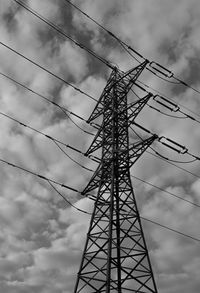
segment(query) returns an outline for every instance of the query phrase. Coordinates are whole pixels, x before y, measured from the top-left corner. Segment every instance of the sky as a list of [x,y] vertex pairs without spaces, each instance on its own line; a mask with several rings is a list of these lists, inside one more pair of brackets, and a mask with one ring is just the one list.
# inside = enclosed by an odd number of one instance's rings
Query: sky
[[[47,181],[0,162],[0,292],[9,293],[72,293],[74,287],[89,222],[89,216],[80,212],[65,202]],[[92,173],[74,162],[68,156],[75,160],[85,168],[96,169],[96,164],[80,154],[63,147],[65,155],[52,140],[2,115],[7,114],[15,119],[63,142],[71,145],[85,152],[90,145],[91,137],[75,125],[59,108],[18,85],[0,74],[0,158],[74,188],[81,191],[88,183]],[[199,55],[200,49],[200,6],[198,0],[109,0],[75,0],[75,4],[149,60],[158,62],[195,88],[200,89],[199,73],[200,65]],[[90,95],[98,99],[111,72],[109,68],[21,7],[14,0],[0,0],[0,42],[4,43]],[[200,215],[198,207],[169,194],[169,192],[200,206],[200,162],[187,163],[192,157],[188,155],[181,155],[155,141],[153,149],[170,159],[185,163],[176,163],[178,168],[146,152],[131,169],[131,174],[163,189],[166,193],[140,181],[133,178],[133,185],[141,216],[196,238],[200,239]],[[155,277],[159,293],[198,293],[200,285],[200,242],[187,238],[148,222],[142,221]],[[177,117],[169,117],[147,106],[142,111],[136,121],[152,132],[169,138],[188,148],[190,153],[199,156],[200,134],[199,130],[200,112],[200,95],[190,88],[164,81],[145,70],[139,79],[152,88],[151,92],[156,94],[155,89],[179,103],[181,111],[197,119],[183,119],[184,115],[179,112],[171,112],[152,100],[149,104],[166,113]],[[135,67],[139,64],[114,40],[99,27],[63,0],[28,0],[23,2],[58,26],[74,39],[82,43],[99,55],[125,71]],[[87,120],[96,102],[12,52],[0,44],[0,72],[5,74]],[[54,185],[76,208],[91,212],[93,207],[93,202],[87,198],[81,198],[79,194]],[[92,128],[76,117],[70,117],[82,129],[95,133]],[[140,135],[147,136],[142,130],[135,129]],[[132,94],[128,97],[132,101],[137,98]]]

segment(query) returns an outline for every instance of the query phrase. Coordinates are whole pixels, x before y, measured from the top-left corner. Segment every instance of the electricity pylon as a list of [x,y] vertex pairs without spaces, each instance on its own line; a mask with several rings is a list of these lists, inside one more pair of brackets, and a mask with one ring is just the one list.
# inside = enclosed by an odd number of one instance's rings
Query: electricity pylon
[[98,167],[82,194],[91,194],[94,190],[98,188],[97,196],[93,195],[95,203],[80,267],[74,292],[77,293],[108,293],[112,292],[125,293],[131,292],[144,293],[156,293],[157,291],[147,248],[139,214],[131,182],[130,173],[130,168],[153,142],[158,136],[152,135],[146,139],[134,142],[131,146],[129,142],[129,127],[150,98],[152,94],[148,94],[141,99],[131,104],[127,105],[127,95],[133,85],[145,67],[147,63],[146,61],[135,68],[125,73],[121,72],[117,68],[113,70],[100,98],[88,121],[89,123],[98,124],[93,121],[103,116],[102,122],[98,129],[93,141],[85,155],[88,156],[100,148],[102,149],[102,157]]

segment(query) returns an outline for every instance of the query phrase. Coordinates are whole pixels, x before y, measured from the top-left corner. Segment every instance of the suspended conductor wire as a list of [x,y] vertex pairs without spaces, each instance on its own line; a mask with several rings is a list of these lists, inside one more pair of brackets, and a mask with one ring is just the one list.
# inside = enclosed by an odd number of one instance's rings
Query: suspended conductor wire
[[174,163],[163,158],[157,155],[152,153],[147,150],[146,152],[149,154],[150,154],[155,157],[159,159],[164,161],[169,164],[172,165],[178,169],[179,169],[199,179],[200,179],[200,176],[180,166],[178,166]]
[[110,35],[119,42],[123,49],[133,58],[139,63],[141,62],[125,47],[123,41],[122,41],[116,36],[111,32],[108,30],[102,25],[86,13],[82,10],[76,5],[70,1],[68,0],[62,0],[66,2],[72,6],[89,19],[103,30]]
[[[131,88],[131,91],[137,98],[139,101],[141,99],[139,95]],[[146,90],[146,92],[147,92],[147,91]]]
[[168,230],[176,233],[180,235],[191,239],[196,241],[200,242],[200,239],[197,238],[192,236],[179,231],[170,227],[159,223],[155,221],[149,219],[145,217],[140,216],[140,218],[144,220],[159,226]]
[[[70,145],[66,144],[63,142],[53,137],[46,134],[45,133],[25,124],[18,120],[12,117],[11,116],[0,111],[0,115],[1,115],[19,124],[19,125],[29,129],[45,137],[55,143],[58,148],[72,161],[84,169],[91,172],[95,171],[84,166],[74,159],[69,155],[61,148],[59,144],[63,145],[65,147],[77,152],[86,157],[84,153],[78,149],[75,148]],[[90,159],[94,161],[92,157],[87,157]]]
[[[120,43],[121,46],[122,44],[127,47],[127,44],[125,43],[121,40],[114,34],[107,29],[93,18],[86,13],[82,10],[76,5],[70,1],[68,0],[63,0],[72,6],[76,9],[81,13],[84,15],[98,26],[107,33],[115,39]],[[131,48],[133,52],[141,58],[145,60],[146,60],[140,53],[136,51],[132,48]],[[136,57],[132,57],[138,62],[139,62]],[[129,45],[128,48],[129,50]]]
[[167,194],[168,195],[175,197],[183,201],[187,202],[187,203],[199,208],[200,208],[200,205],[197,204],[189,200],[185,199],[182,197],[174,193],[168,191],[149,182],[144,180],[145,179],[142,179],[131,174],[131,177],[141,182],[145,183],[145,184],[153,187]]
[[0,75],[1,75],[14,83],[18,85],[26,90],[30,91],[32,93],[48,102],[57,107],[67,116],[72,123],[82,131],[87,134],[95,136],[94,135],[94,134],[88,131],[87,131],[81,127],[72,119],[70,115],[72,115],[78,118],[88,124],[86,119],[76,114],[62,106],[57,103],[52,101],[48,98],[40,93],[39,93],[16,80],[5,74],[1,72],[0,71]]
[[68,200],[55,186],[49,181],[48,182],[52,188],[56,191],[57,194],[61,196],[66,203],[75,209],[79,212],[81,212],[85,214],[91,215],[92,214],[84,210],[77,207]]
[[149,68],[146,68],[146,70],[147,70],[157,77],[164,81],[172,84],[178,85],[181,83],[179,82],[171,81],[170,79],[166,79],[162,77],[154,72]]
[[[177,116],[169,114],[168,114],[164,112],[159,109],[156,108],[152,106],[147,103],[146,105],[150,108],[166,116],[173,118],[182,119],[186,119],[190,117],[184,116]],[[132,88],[131,90],[137,98],[139,100],[141,99],[137,93],[136,95],[136,93]],[[185,113],[181,112],[181,113],[186,115]],[[199,121],[196,122],[200,123]],[[191,120],[196,120],[194,119],[193,119]]]
[[178,78],[174,76],[174,80],[175,79],[181,83],[183,85],[191,89],[197,93],[200,94],[200,91],[187,83]]
[[92,200],[94,200],[89,197],[93,196],[92,197],[94,196],[88,193],[83,196],[82,192],[72,187],[65,184],[59,183],[59,182],[49,178],[40,174],[38,174],[34,172],[23,167],[17,165],[1,158],[0,157],[0,162],[1,162],[10,166],[11,167],[18,169],[32,175],[41,179],[48,182],[49,183],[55,184],[61,187],[72,191],[77,193],[83,197],[83,198],[87,198],[86,197]]
[[[76,189],[67,185],[63,184],[60,183],[52,179],[46,177],[24,168],[9,162],[5,160],[0,158],[0,162],[1,162],[10,166],[21,170],[25,172],[35,176],[46,181],[54,188],[56,187],[54,185],[54,187],[49,183],[55,184],[59,186],[70,190],[79,193],[81,196],[82,194],[82,193]],[[151,220],[143,217],[139,217],[145,220],[160,226],[174,232],[192,239],[200,242],[200,240],[194,237],[188,235],[176,230]],[[86,211],[82,211],[80,212],[84,212]],[[62,197],[63,199],[63,196]]]
[[[160,113],[161,114],[171,118],[182,119],[187,119],[187,117],[185,116],[179,116],[168,114],[159,109],[156,108],[148,104],[147,105],[148,107]],[[182,111],[181,113],[183,114]]]
[[[146,58],[142,55],[136,50],[131,47],[131,46],[127,44],[119,38],[113,33],[111,32],[102,25],[97,21],[86,13],[76,5],[72,3],[72,2],[68,0],[63,0],[72,6],[76,9],[81,13],[84,15],[98,26],[107,33],[113,38],[117,40],[120,44],[120,45],[124,44],[122,45],[127,48],[130,52],[131,51],[139,57],[145,61],[148,58]],[[183,81],[177,77],[172,74],[172,77],[179,83],[191,89],[197,93],[200,94],[200,91],[187,83]],[[135,59],[138,63],[140,61],[136,58],[137,57],[131,55],[131,57]],[[170,81],[171,83],[175,83],[172,81]],[[169,83],[169,81],[170,80],[165,80],[168,81]],[[159,75],[158,77],[160,77]]]
[[[161,114],[171,118],[182,119],[191,119],[191,120],[196,122],[200,124],[200,121],[199,121],[195,118],[192,116],[191,116],[179,109],[178,112],[179,112],[185,116],[179,116],[168,114],[159,109],[154,107],[147,103],[146,105],[150,108],[160,113]],[[182,105],[177,103],[177,106],[180,106],[187,109],[188,110],[192,113],[192,112],[196,115],[200,117],[200,116],[186,107],[185,107]],[[132,92],[137,98],[139,100],[141,99],[139,95],[132,89],[131,90]],[[171,100],[173,101],[174,100],[164,95],[158,91],[155,90],[155,91],[163,95],[166,99]],[[142,90],[146,92],[147,94],[151,94],[154,95],[150,92],[149,92],[143,88]],[[136,86],[140,86],[136,84]],[[143,85],[145,85],[144,82]],[[153,88],[152,89],[154,90]]]
[[200,124],[200,121],[189,115],[185,113],[180,110],[178,111],[186,116],[186,118],[188,118]]
[[114,69],[116,66],[113,65],[108,61],[102,57],[98,55],[93,51],[81,43],[78,42],[68,35],[59,27],[53,23],[48,19],[43,16],[26,4],[21,2],[22,1],[12,0],[15,2],[19,5],[25,9],[37,18],[39,19],[55,30],[63,36],[70,40],[71,41],[77,46],[86,51],[94,57],[103,63],[107,66],[112,69]]
[[[0,158],[0,162],[1,162],[10,166],[21,170],[25,172],[35,176],[39,178],[44,180],[50,184],[53,188],[55,188],[55,186],[53,186],[54,183],[55,184],[63,188],[68,189],[75,192],[80,193],[78,194],[82,195],[82,193],[76,189],[67,185],[63,184],[60,183],[52,179],[46,177],[24,168],[17,165],[9,162],[5,160]],[[177,233],[183,236],[185,236],[192,239],[200,242],[200,240],[194,237],[188,235],[176,230],[151,220],[143,217],[139,217],[145,220],[160,226],[169,230]],[[85,212],[88,213],[85,211],[81,210],[81,212]],[[51,185],[50,183],[53,183]],[[67,200],[66,197],[65,200]],[[88,198],[90,198],[89,196]],[[58,192],[59,194],[59,191]],[[63,199],[63,196],[62,197]]]
[[[85,95],[91,99],[97,102],[97,99],[96,99],[90,95],[76,87],[70,83],[58,76],[53,73],[35,62],[28,58],[22,54],[13,49],[2,42],[0,42],[0,44],[4,46],[28,61],[37,66],[48,73],[52,75],[63,82],[70,86],[80,93]],[[81,127],[75,122],[74,122],[72,118],[65,113],[74,125],[75,125],[81,130],[86,133],[90,135],[94,135],[94,134],[85,130]],[[175,118],[179,118],[181,119],[183,117],[178,117],[167,114],[159,110],[156,110],[159,112],[167,116]],[[198,123],[200,123],[199,121],[188,115],[182,112],[182,113],[186,115],[186,118],[189,118],[196,121]],[[8,78],[10,78],[4,74],[0,73],[3,75]],[[185,107],[187,109],[192,112],[189,108]],[[53,101],[52,104],[55,104]],[[64,112],[64,108],[62,111]],[[194,111],[193,113],[194,113],[197,115]],[[12,1],[17,1],[15,0],[14,0]],[[11,77],[10,80],[12,80]],[[63,108],[62,106],[61,109]],[[16,82],[15,80],[14,82]],[[18,84],[20,84],[19,82]]]
[[[141,80],[137,79],[137,83],[138,82],[147,88],[148,88],[159,94],[164,97],[172,101],[174,101],[173,99],[167,96],[160,91],[159,91],[151,86],[146,84],[147,83],[142,82]],[[191,109],[185,106],[179,102],[179,103],[176,104],[178,105],[192,113],[197,116],[200,117],[200,114],[197,113]]]
[[61,106],[61,110],[64,114],[65,112],[65,114],[74,125],[83,132],[90,135],[94,136],[94,134],[90,132],[85,130],[81,127],[71,118],[69,114],[66,113],[64,109],[63,110]]
[[160,113],[161,114],[171,118],[182,119],[187,119],[187,117],[185,116],[179,116],[168,114],[162,111],[161,110],[154,107],[150,105],[147,105],[148,107]]
[[118,41],[121,46],[133,59],[139,63],[141,62],[126,48],[123,44],[124,43],[119,40],[121,39],[118,39]]
[[[193,155],[188,152],[188,155],[192,156],[195,159],[188,161],[184,161],[174,160],[164,156],[158,152],[153,148],[150,145],[149,147],[155,154],[150,153],[152,152],[146,151],[146,152],[155,156],[159,157],[164,160],[169,161],[167,162],[180,163],[187,164],[192,163],[200,159],[200,158],[197,158],[199,157]],[[143,141],[145,140],[130,126],[130,128],[138,138],[139,138]]]
[[[171,159],[170,159],[167,157],[156,151],[152,148],[151,147],[152,151],[154,151],[155,154],[164,159],[171,162],[183,164],[192,163],[198,160],[197,158],[192,159],[194,160],[186,161],[182,161]],[[194,155],[190,154],[188,155],[192,156]]]
[[[39,18],[46,23],[59,32],[64,35],[72,41],[78,46],[85,50],[94,56],[105,64],[109,67],[113,69],[115,67],[112,65],[110,63],[110,62],[103,58],[98,56],[91,50],[84,46],[85,45],[80,44],[67,35],[62,31],[55,25],[43,17],[38,13],[36,12],[27,5],[16,0],[12,0],[14,1],[25,8],[27,10],[37,17]],[[159,78],[163,79],[165,81],[175,84],[180,84],[180,83],[192,89],[198,93],[200,94],[200,91],[189,85],[183,81],[173,76],[173,78],[177,80],[179,82],[174,82],[163,78],[152,71],[148,68],[147,69]],[[143,57],[140,53],[136,51],[125,43],[125,42],[122,41],[112,33],[108,31],[108,30],[104,28],[107,33],[108,33],[117,40],[118,40],[121,45],[126,46],[139,56],[145,60],[147,60],[147,59]],[[140,61],[131,54],[132,58],[139,62]],[[95,21],[93,19],[93,21],[97,24],[102,28],[104,27],[102,26]],[[88,16],[87,14],[83,12],[79,9],[82,13]],[[70,1],[66,1],[71,4]],[[92,20],[92,19],[90,16],[89,18]],[[117,67],[116,65],[114,66],[116,67]]]
[[60,183],[52,179],[46,177],[40,174],[38,174],[34,172],[23,167],[19,166],[15,164],[5,160],[1,158],[0,157],[0,162],[1,162],[8,165],[12,167],[23,171],[27,173],[35,176],[46,181],[53,183],[63,188],[71,190],[71,191],[79,193],[81,196],[82,194],[82,193],[76,189],[65,184]]
[[64,151],[58,143],[54,140],[53,141],[56,145],[61,151],[62,152],[72,161],[84,169],[91,172],[93,172],[95,171],[91,169],[86,167],[78,162],[74,159],[68,154],[67,155],[66,151]]
[[[162,114],[171,118],[182,119],[186,119],[191,117],[192,116],[187,117],[188,115],[183,112],[179,111],[184,115],[186,116],[177,116],[169,114],[168,114],[164,112],[159,109],[156,108],[152,106],[147,103],[146,105],[150,108]],[[132,89],[131,90],[132,92],[137,98],[139,100],[141,99],[137,93]],[[145,92],[149,93],[151,92],[149,92],[145,90]],[[192,117],[193,119],[191,120],[196,120]],[[200,123],[199,121],[196,122]]]
[[97,102],[97,99],[96,99],[87,93],[83,91],[79,88],[70,83],[54,73],[30,59],[24,55],[20,53],[14,49],[4,43],[0,41],[0,45],[4,46],[4,47],[13,52],[24,59],[28,61],[34,65],[38,67],[54,77],[64,83],[71,87],[75,90],[91,99]]

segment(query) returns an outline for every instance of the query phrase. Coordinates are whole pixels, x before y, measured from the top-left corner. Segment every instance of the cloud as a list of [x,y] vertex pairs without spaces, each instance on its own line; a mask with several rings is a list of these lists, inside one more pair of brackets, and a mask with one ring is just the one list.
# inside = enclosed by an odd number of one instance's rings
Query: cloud
[[[42,179],[1,163],[0,174],[1,191],[0,196],[0,286],[4,293],[55,293],[72,292],[80,262],[90,218],[88,215],[79,212],[64,201],[47,182]],[[195,0],[159,1],[116,1],[78,0],[75,4],[137,50],[144,56],[159,62],[196,87],[199,85],[199,1]],[[86,52],[75,45],[13,2],[4,0],[0,4],[0,28],[1,40],[26,56],[87,93],[98,100],[105,85],[110,72],[104,65],[94,59]],[[5,117],[0,114],[0,157],[11,162],[81,191],[90,180],[92,173],[83,169],[80,165],[94,170],[98,165],[81,154],[60,145],[67,154],[66,156],[52,140]],[[0,75],[0,111],[7,114],[36,129],[84,152],[91,143],[93,137],[82,130],[95,134],[94,129],[76,116],[70,115],[73,121],[60,110],[49,103]],[[197,242],[144,221],[144,230],[152,261],[159,292],[166,293],[196,293],[199,289],[199,250]],[[108,35],[76,10],[58,1],[49,0],[41,1],[26,1],[32,8],[56,24],[73,37],[125,71],[138,64]],[[0,71],[8,75],[87,120],[95,105],[95,101],[77,91],[0,45]],[[143,216],[197,238],[200,232],[197,224],[199,220],[198,208],[147,185],[132,179],[139,208]],[[146,152],[132,168],[131,173],[147,181],[196,204],[200,204],[199,189],[199,179],[190,173],[200,174],[198,162],[191,164],[179,164],[180,168],[168,164]],[[162,114],[146,106],[135,120],[154,133],[168,137],[187,147],[190,153],[198,155],[200,138],[197,122],[188,118],[173,118]],[[157,89],[186,107],[181,110],[199,120],[198,114],[200,107],[198,94],[185,87],[164,82],[148,72],[143,72],[139,79]],[[91,212],[93,207],[92,201],[64,188],[55,185],[59,192],[69,200],[79,209]],[[154,150],[174,161],[187,161],[192,158],[188,155],[182,155],[156,142],[153,146]],[[151,100],[149,104],[168,114],[183,117],[177,113],[172,113]],[[130,93],[128,102],[136,100],[136,95]],[[135,128],[139,135],[145,136],[140,129]],[[190,174],[180,169],[186,167]],[[131,138],[138,139],[137,135],[132,134]]]

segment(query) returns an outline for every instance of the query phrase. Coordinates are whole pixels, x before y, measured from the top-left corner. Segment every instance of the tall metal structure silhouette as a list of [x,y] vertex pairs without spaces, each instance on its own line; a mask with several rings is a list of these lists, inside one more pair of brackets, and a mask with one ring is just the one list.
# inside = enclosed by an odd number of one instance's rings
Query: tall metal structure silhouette
[[98,128],[97,133],[86,154],[88,156],[99,149],[102,148],[102,156],[98,167],[82,194],[91,194],[94,190],[98,188],[97,195],[93,195],[95,203],[80,267],[74,292],[77,293],[108,293],[112,292],[125,293],[131,292],[144,293],[156,293],[157,291],[147,248],[139,214],[131,182],[130,173],[130,168],[153,142],[158,137],[155,135],[151,135],[146,139],[134,142],[131,146],[129,139],[129,127],[151,97],[151,93],[139,100],[130,104],[127,103],[127,95],[133,85],[147,64],[147,60],[140,65],[125,73],[121,72],[116,68],[113,70],[100,98],[96,106],[88,120],[88,122],[98,125],[95,121],[99,121],[100,117],[103,116],[101,124]]

